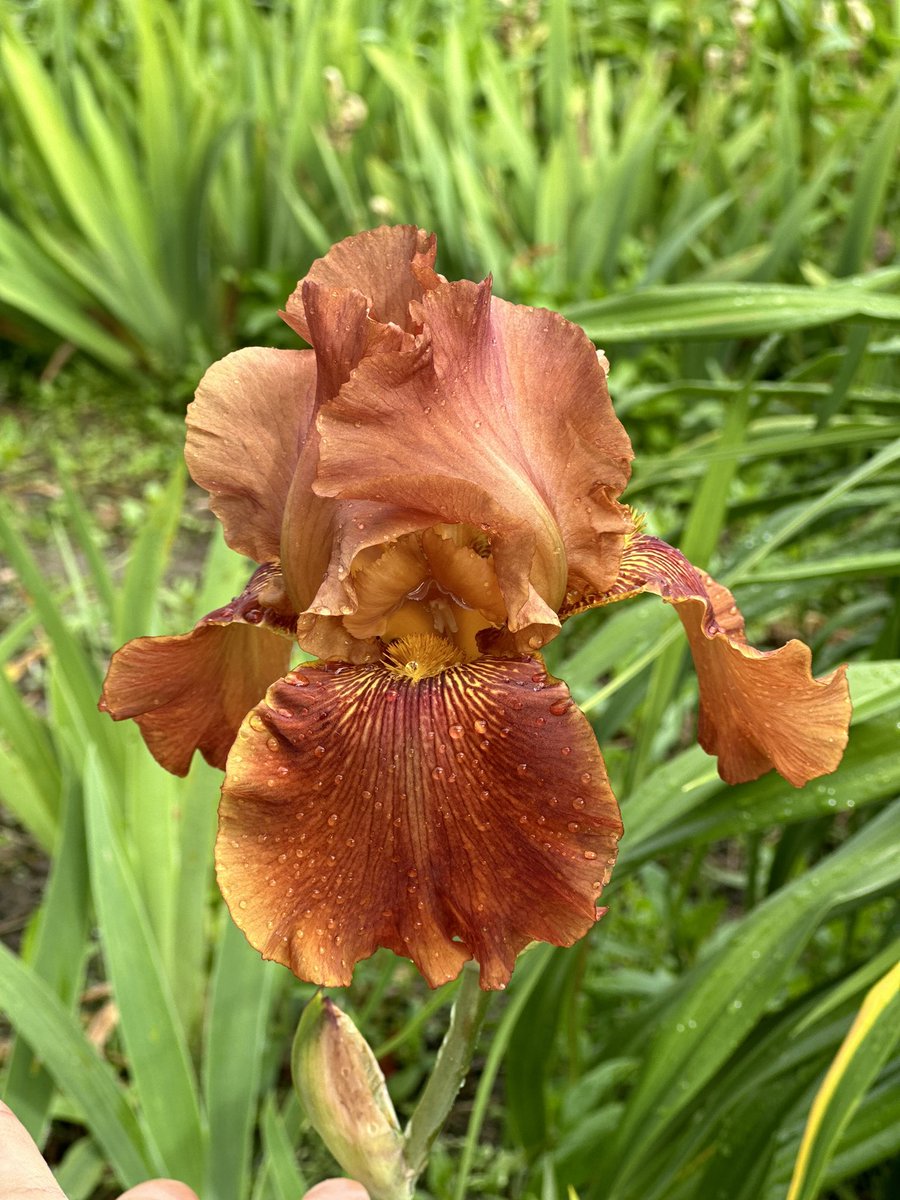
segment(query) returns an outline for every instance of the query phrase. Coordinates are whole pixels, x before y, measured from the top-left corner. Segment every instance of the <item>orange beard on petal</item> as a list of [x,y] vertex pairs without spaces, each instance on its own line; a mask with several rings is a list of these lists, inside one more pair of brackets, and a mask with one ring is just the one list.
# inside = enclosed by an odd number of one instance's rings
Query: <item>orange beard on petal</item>
[[599,914],[595,903],[614,863],[621,822],[592,730],[563,684],[552,679],[534,658],[458,660],[462,652],[434,634],[410,636],[392,646],[384,664],[357,666],[318,663],[304,666],[274,685],[245,722],[230,756],[222,796],[216,856],[219,883],[235,921],[263,956],[287,964],[300,978],[334,987],[349,984],[355,963],[383,946],[411,958],[433,987],[452,979],[470,957],[479,961],[483,988],[504,987],[519,951],[533,939],[567,946],[585,934]]

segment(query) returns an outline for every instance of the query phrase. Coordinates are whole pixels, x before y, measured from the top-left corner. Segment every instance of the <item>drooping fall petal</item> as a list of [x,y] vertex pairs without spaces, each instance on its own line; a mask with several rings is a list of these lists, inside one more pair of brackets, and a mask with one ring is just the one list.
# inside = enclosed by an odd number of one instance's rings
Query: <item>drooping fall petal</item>
[[594,903],[611,870],[622,825],[593,733],[562,683],[550,679],[537,659],[483,659],[416,680],[382,666],[306,665],[273,686],[242,727],[228,761],[216,854],[220,886],[236,922],[263,956],[289,965],[300,978],[331,985],[349,984],[354,964],[382,945],[411,957],[433,987],[453,978],[471,956],[480,963],[484,988],[504,986],[519,951],[535,938],[567,946],[585,933],[598,914]]
[[314,416],[316,379],[315,355],[310,351],[247,348],[233,353],[208,368],[187,411],[186,463],[195,482],[210,493],[210,506],[223,523],[226,541],[234,549],[261,564],[279,558],[283,513],[294,473]]
[[[492,301],[489,280],[480,285],[439,283],[416,306],[424,331],[413,351],[366,356],[336,397],[321,408],[317,422],[322,438],[315,488],[320,494],[348,500],[370,500],[430,515],[426,524],[467,523],[488,532],[512,632],[522,631],[525,645],[540,645],[558,630],[557,610],[570,582],[602,589],[614,580],[628,519],[615,500],[628,478],[630,443],[610,406],[604,373],[595,350],[582,331],[549,312]],[[414,457],[408,452],[410,429],[416,429]]]
[[680,552],[657,538],[638,534],[624,550],[618,579],[610,590],[584,604],[608,602],[651,591],[674,605],[685,629],[698,675],[700,702],[698,740],[706,751],[718,757],[721,777],[730,784],[749,781],[774,768],[795,787],[836,770],[846,744],[851,709],[845,666],[818,680],[811,675],[811,652],[803,642],[792,640],[778,650],[762,652],[745,643],[742,619],[730,592],[690,564]]
[[186,775],[194,752],[198,748],[210,764],[224,770],[229,749],[245,716],[289,665],[294,618],[286,609],[278,571],[268,564],[255,572],[244,592],[228,605],[202,618],[191,632],[184,635],[136,638],[114,653],[103,688],[100,706],[118,720],[134,718],[151,752],[161,765],[176,775]]

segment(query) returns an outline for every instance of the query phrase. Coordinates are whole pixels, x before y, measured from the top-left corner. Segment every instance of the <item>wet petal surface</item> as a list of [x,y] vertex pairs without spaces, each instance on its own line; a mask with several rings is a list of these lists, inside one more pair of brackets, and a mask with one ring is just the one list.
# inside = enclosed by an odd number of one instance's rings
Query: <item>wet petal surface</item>
[[604,603],[651,591],[675,606],[687,634],[698,677],[700,694],[698,740],[706,751],[718,757],[720,776],[731,784],[753,780],[772,768],[797,787],[837,769],[846,744],[851,709],[845,666],[818,680],[811,675],[811,651],[803,642],[792,640],[777,650],[762,652],[745,643],[742,618],[729,591],[693,566],[680,552],[655,537],[640,534],[626,547],[615,587],[588,603]]
[[279,571],[268,565],[257,570],[243,593],[228,605],[207,615],[187,635],[143,637],[130,641],[113,655],[104,685],[101,706],[117,720],[134,718],[151,752],[162,766],[178,776],[187,774],[194,751],[199,749],[209,764],[224,770],[229,749],[245,716],[289,665],[294,618],[285,611]]
[[220,810],[217,867],[220,885],[236,922],[263,956],[284,963],[303,979],[330,985],[349,984],[354,965],[383,945],[411,958],[433,987],[453,978],[470,956],[480,962],[483,987],[504,986],[520,950],[535,938],[567,946],[585,933],[597,916],[595,901],[612,868],[621,824],[594,735],[563,684],[549,678],[537,659],[482,659],[415,682],[382,666],[304,666],[273,686],[244,724],[230,754]]

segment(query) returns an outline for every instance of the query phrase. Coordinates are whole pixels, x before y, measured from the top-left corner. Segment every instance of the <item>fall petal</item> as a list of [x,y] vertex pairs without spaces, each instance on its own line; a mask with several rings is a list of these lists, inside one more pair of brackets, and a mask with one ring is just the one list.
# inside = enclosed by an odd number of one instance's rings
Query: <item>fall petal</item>
[[243,594],[228,605],[206,616],[188,634],[162,637],[140,637],[129,642],[113,655],[104,685],[101,706],[116,720],[134,718],[152,754],[162,766],[178,776],[187,774],[194,751],[198,748],[210,764],[223,770],[231,746],[245,715],[289,665],[293,619],[285,610],[278,571],[266,565],[255,573]]
[[[469,523],[488,533],[511,631],[528,631],[541,644],[558,629],[555,613],[564,598],[569,577],[604,587],[614,580],[628,513],[614,501],[628,477],[629,441],[609,406],[605,376],[594,349],[583,332],[552,313],[492,301],[489,282],[438,284],[415,306],[426,331],[413,351],[365,357],[335,399],[322,407],[317,423],[323,439],[315,488],[320,494],[350,500],[372,500],[430,514],[429,524]],[[409,460],[409,430],[415,429],[415,459]]]
[[719,757],[719,773],[727,783],[750,781],[773,768],[796,787],[836,769],[846,745],[851,708],[845,666],[818,680],[811,675],[811,651],[803,642],[792,640],[778,650],[762,652],[746,644],[741,617],[730,591],[697,570],[677,550],[656,538],[640,534],[625,548],[617,584],[594,602],[604,603],[649,591],[674,604],[687,634],[698,677],[700,694],[698,739],[705,750]]
[[193,480],[210,493],[210,505],[223,524],[226,540],[233,549],[261,563],[278,557],[282,516],[294,472],[314,415],[316,379],[315,355],[310,351],[249,348],[233,352],[207,370],[188,409],[185,457]]
[[584,934],[598,914],[594,903],[614,861],[621,824],[594,735],[563,684],[549,678],[537,659],[483,659],[414,681],[383,666],[305,665],[274,685],[243,725],[229,759],[221,807],[216,869],[234,919],[263,956],[289,965],[299,977],[328,985],[348,984],[355,963],[383,945],[412,958],[433,987],[454,977],[471,956],[480,962],[483,987],[504,986],[519,951],[534,938],[566,946]]

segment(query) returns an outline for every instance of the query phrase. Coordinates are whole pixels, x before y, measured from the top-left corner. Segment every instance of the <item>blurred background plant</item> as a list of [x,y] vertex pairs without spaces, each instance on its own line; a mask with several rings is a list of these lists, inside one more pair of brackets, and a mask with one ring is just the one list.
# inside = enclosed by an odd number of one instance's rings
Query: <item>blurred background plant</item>
[[[900,140],[900,14],[895,5],[778,0],[731,3],[399,0],[395,3],[222,0],[3,0],[0,4],[0,394],[1,398],[0,795],[10,815],[0,833],[2,929],[13,949],[0,952],[0,1003],[11,1021],[0,1064],[5,1097],[45,1146],[73,1200],[101,1200],[150,1171],[183,1177],[207,1200],[292,1200],[334,1168],[307,1130],[286,1078],[290,1037],[309,990],[253,955],[222,913],[210,873],[217,775],[199,763],[184,782],[157,769],[136,734],[95,712],[106,654],[129,635],[183,630],[242,584],[177,462],[184,402],[209,361],[239,343],[293,344],[276,311],[313,258],[350,231],[387,221],[413,221],[439,232],[439,268],[450,277],[494,274],[499,295],[563,309],[611,353],[613,397],[639,452],[629,499],[650,513],[650,526],[735,587],[757,645],[804,636],[820,672],[849,659],[856,710],[850,750],[838,774],[796,792],[776,778],[729,790],[691,740],[696,693],[669,611],[651,600],[571,621],[548,655],[600,731],[628,830],[603,925],[572,950],[527,953],[505,997],[492,1005],[479,1063],[422,1182],[423,1196],[627,1199],[886,1200],[900,1192],[900,1069],[897,1012],[900,641],[900,430],[897,159]],[[430,995],[406,963],[383,954],[364,965],[341,1001],[374,1043],[398,1111],[407,1115],[441,1037],[452,987]],[[53,853],[44,901],[34,895]]]

